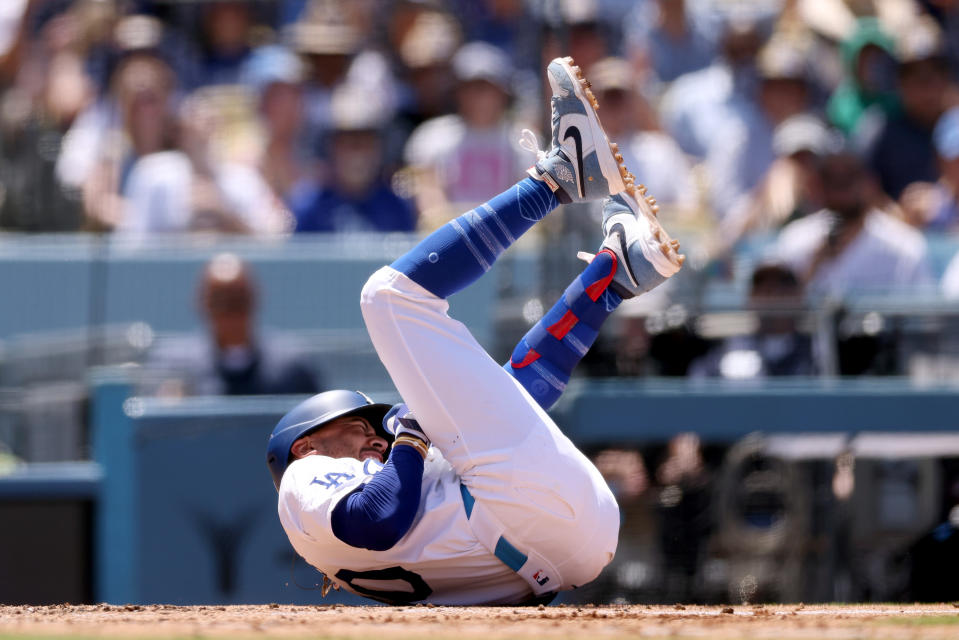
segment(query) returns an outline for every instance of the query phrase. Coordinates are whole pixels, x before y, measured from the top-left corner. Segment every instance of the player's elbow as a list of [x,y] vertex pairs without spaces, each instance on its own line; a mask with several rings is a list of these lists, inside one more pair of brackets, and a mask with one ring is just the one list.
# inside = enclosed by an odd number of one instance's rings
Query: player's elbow
[[334,533],[339,539],[353,547],[362,548],[373,551],[385,551],[394,547],[405,535],[409,528],[408,524],[398,522],[394,519],[386,518],[374,520],[370,519],[360,524],[353,522],[344,526],[334,527]]
[[366,543],[365,548],[372,551],[385,551],[391,549],[402,539],[406,532],[405,530],[401,530],[384,526],[375,528],[375,532]]

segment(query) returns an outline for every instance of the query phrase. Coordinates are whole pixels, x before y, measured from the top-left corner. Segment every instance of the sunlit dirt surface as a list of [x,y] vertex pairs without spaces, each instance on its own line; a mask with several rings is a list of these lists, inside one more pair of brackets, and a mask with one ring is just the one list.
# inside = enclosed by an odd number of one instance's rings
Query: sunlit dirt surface
[[959,603],[923,605],[823,605],[647,606],[643,605],[611,606],[496,607],[474,608],[421,606],[401,607],[297,606],[280,605],[179,607],[166,605],[0,606],[0,639],[123,637],[176,638],[214,637],[249,638],[307,636],[313,638],[359,638],[373,640],[424,638],[465,640],[475,638],[489,639],[562,638],[610,639],[643,637],[733,639],[920,638],[959,639]]

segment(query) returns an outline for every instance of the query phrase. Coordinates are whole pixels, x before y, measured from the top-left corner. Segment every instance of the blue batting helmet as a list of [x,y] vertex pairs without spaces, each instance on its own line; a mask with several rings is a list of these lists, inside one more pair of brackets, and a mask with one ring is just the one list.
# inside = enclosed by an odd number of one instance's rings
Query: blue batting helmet
[[294,442],[301,437],[320,428],[334,419],[346,416],[359,416],[369,421],[378,434],[389,442],[393,439],[385,430],[382,423],[385,415],[391,409],[391,405],[376,403],[364,394],[356,391],[342,390],[334,390],[317,394],[302,402],[291,410],[278,422],[269,439],[267,449],[267,463],[275,485],[278,491],[282,476],[290,461],[290,450]]

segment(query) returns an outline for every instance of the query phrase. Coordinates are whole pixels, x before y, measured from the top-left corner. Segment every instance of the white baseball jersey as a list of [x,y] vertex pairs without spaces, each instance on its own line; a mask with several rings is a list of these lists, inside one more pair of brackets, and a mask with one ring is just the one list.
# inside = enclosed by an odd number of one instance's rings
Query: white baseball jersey
[[425,461],[420,506],[410,530],[394,547],[385,551],[372,551],[353,547],[333,536],[331,520],[334,507],[357,487],[369,481],[382,465],[374,460],[336,459],[314,455],[293,462],[284,475],[280,487],[279,513],[281,522],[295,550],[311,564],[343,588],[365,596],[392,602],[432,602],[446,604],[481,604],[499,602],[518,602],[532,595],[527,583],[481,544],[468,523],[458,477],[449,464],[434,447]]
[[380,464],[312,455],[293,462],[284,473],[279,490],[279,516],[296,551],[335,582],[356,593],[395,602],[433,602],[439,604],[511,604],[559,590],[574,588],[593,580],[615,555],[620,518],[616,501],[600,473],[560,430],[522,385],[487,354],[464,326],[447,315],[448,304],[397,270],[384,266],[369,279],[361,296],[361,309],[374,347],[398,390],[433,445],[425,462],[420,506],[410,530],[391,550],[374,551],[352,547],[334,537],[330,518],[337,501],[371,478]]

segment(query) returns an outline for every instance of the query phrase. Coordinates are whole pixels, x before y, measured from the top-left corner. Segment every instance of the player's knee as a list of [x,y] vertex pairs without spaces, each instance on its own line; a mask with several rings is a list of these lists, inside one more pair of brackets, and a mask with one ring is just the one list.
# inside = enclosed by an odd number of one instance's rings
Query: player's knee
[[391,270],[387,267],[383,267],[371,275],[362,288],[360,299],[361,307],[364,311],[373,309],[386,305],[391,297],[390,295],[391,289]]

